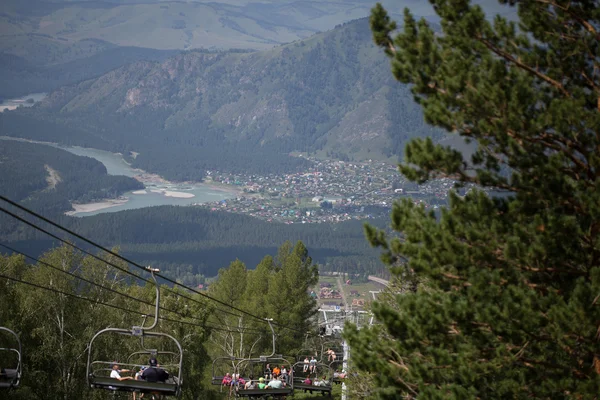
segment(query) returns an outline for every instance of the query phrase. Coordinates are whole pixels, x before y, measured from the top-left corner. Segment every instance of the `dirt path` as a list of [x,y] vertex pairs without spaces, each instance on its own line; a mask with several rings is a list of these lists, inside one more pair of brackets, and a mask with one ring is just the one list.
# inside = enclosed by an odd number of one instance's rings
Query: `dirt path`
[[48,185],[46,189],[46,190],[50,190],[55,188],[57,184],[61,182],[62,180],[60,176],[56,170],[52,169],[49,165],[44,166],[49,175],[46,179]]
[[368,280],[379,283],[386,286],[389,286],[389,281],[385,280],[384,279],[373,276],[368,276]]
[[339,291],[341,295],[346,309],[348,309],[349,305],[347,301],[346,294],[344,290],[343,283],[341,276],[338,275],[336,280],[338,288]]

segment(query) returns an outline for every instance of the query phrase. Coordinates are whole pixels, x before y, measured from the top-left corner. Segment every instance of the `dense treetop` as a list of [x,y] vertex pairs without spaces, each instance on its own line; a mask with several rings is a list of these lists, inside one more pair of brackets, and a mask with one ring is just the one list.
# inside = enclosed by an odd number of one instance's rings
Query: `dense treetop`
[[349,334],[358,368],[378,372],[372,393],[381,398],[463,399],[468,398],[596,398],[600,385],[598,373],[600,346],[598,335],[600,279],[600,78],[598,72],[600,9],[595,1],[510,1],[518,9],[519,23],[510,22],[499,16],[489,23],[481,8],[463,0],[431,1],[441,19],[442,34],[436,34],[425,21],[417,21],[406,11],[403,30],[392,39],[396,26],[381,6],[374,7],[371,22],[374,40],[390,57],[395,78],[411,85],[415,100],[422,106],[427,121],[477,143],[478,150],[469,161],[456,151],[435,144],[429,139],[415,139],[406,147],[406,163],[399,167],[404,175],[419,182],[440,175],[503,191],[506,196],[491,198],[475,189],[463,197],[454,195],[439,219],[407,201],[395,205],[391,224],[402,236],[389,240],[374,228],[366,230],[372,243],[384,249],[383,257],[408,290],[373,308],[383,326]]
[[[257,265],[266,254],[273,254],[283,242],[300,240],[310,248],[312,258],[321,265],[324,271],[337,271],[355,274],[368,274],[381,273],[384,269],[377,260],[377,252],[369,247],[361,231],[361,221],[351,221],[335,224],[295,224],[271,223],[248,216],[222,212],[214,212],[196,207],[161,206],[136,209],[81,218],[57,215],[50,218],[66,227],[109,247],[118,246],[125,255],[141,262],[158,266],[169,276],[192,285],[204,282],[204,278],[216,276],[220,268],[227,266],[237,258],[249,265]],[[58,243],[43,233],[38,232],[9,216],[2,214],[0,218],[2,229],[0,240],[32,255],[43,253]],[[385,226],[384,220],[372,222],[381,227]]]
[[[113,256],[98,253],[99,260],[74,251],[67,245],[44,254],[36,264],[28,264],[22,256],[0,256],[0,301],[5,305],[0,311],[0,321],[19,335],[23,348],[23,376],[20,387],[9,394],[12,399],[101,399],[113,394],[103,390],[90,390],[86,381],[86,368],[88,345],[95,333],[107,327],[127,329],[140,325],[144,315],[153,317],[155,296],[154,284],[138,285],[127,273],[127,265]],[[266,256],[254,271],[247,271],[243,263],[236,261],[222,271],[208,294],[224,303],[219,304],[206,297],[176,289],[161,287],[160,318],[155,331],[169,334],[179,341],[183,349],[183,399],[199,399],[222,398],[219,389],[210,386],[212,359],[222,356],[240,356],[227,344],[239,342],[247,357],[268,354],[272,346],[271,331],[261,316],[275,319],[274,329],[278,337],[277,350],[284,354],[296,354],[305,339],[304,333],[314,328],[315,301],[306,290],[317,282],[318,274],[305,246],[299,242],[294,245],[285,242],[274,256]],[[145,348],[168,349],[171,341],[146,337],[141,347],[139,338],[106,333],[95,340],[91,360],[146,365],[147,358],[128,357]],[[0,359],[1,368],[15,367],[13,353],[1,352]],[[0,331],[0,346],[9,348],[15,346],[14,339]],[[232,285],[245,288],[230,295],[226,289]],[[257,318],[235,311],[227,305],[248,311]],[[159,362],[166,363],[168,355],[158,354]],[[290,299],[294,300],[286,307],[279,306]],[[121,376],[133,375],[124,371]]]

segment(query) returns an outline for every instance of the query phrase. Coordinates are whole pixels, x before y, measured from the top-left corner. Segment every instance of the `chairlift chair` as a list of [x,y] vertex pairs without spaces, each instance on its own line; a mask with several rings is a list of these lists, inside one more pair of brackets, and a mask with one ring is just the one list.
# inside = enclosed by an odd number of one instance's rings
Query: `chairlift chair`
[[22,373],[22,349],[20,340],[17,334],[13,331],[5,327],[0,327],[0,331],[8,332],[12,336],[14,336],[17,347],[1,347],[0,352],[5,353],[10,353],[16,356],[16,361],[12,366],[16,368],[6,368],[6,366],[0,366],[0,390],[10,390],[19,386]]
[[[88,383],[91,388],[110,390],[114,392],[120,391],[157,394],[163,396],[180,396],[183,381],[182,376],[183,350],[179,342],[171,335],[164,333],[150,331],[156,327],[159,317],[160,290],[154,274],[159,270],[148,268],[155,283],[156,289],[156,300],[154,322],[150,327],[139,326],[135,326],[130,329],[108,328],[101,330],[95,334],[88,345],[87,376]],[[169,378],[164,382],[153,382],[132,379],[120,381],[109,376],[114,361],[98,360],[92,360],[93,348],[94,341],[99,337],[106,334],[119,335],[140,338],[142,350],[130,354],[125,363],[118,364],[132,369],[141,368],[149,357],[169,356],[173,361],[169,364],[161,363],[160,368],[169,372]],[[145,348],[144,338],[162,338],[175,345],[176,351],[166,351]],[[178,372],[173,373],[174,369]]]
[[[316,392],[320,393],[327,396],[331,396],[332,387],[333,379],[333,371],[330,365],[318,362],[316,365],[316,370],[321,371],[328,370],[329,381],[329,385],[323,386],[316,386],[313,384],[307,385],[309,384],[304,383],[305,378],[311,375],[309,374],[302,377],[300,376],[293,376],[293,389],[311,393]],[[303,361],[294,364],[292,368],[295,371],[297,368],[305,366],[304,365]],[[315,378],[318,378],[318,373],[314,371]]]
[[316,357],[318,356],[318,352],[311,349],[306,348],[302,348],[297,354],[295,359],[297,363],[298,362],[305,360],[303,359],[307,357],[310,359],[310,357]]
[[228,366],[227,370],[223,370],[222,366],[223,366],[226,361],[233,364],[237,358],[233,357],[218,357],[213,360],[212,367],[212,376],[211,385],[221,385],[226,373],[229,368],[234,369],[234,367],[229,365]]
[[267,356],[262,356],[255,358],[240,359],[234,370],[236,374],[244,367],[248,367],[248,364],[260,364],[264,365],[275,362],[275,365],[283,364],[289,366],[289,384],[285,387],[278,389],[271,388],[265,389],[245,389],[239,387],[239,382],[235,393],[237,397],[259,398],[270,397],[287,396],[293,394],[293,364],[291,363],[281,355],[275,355],[275,333],[271,323],[272,319],[266,319],[272,332],[273,344],[272,353]]

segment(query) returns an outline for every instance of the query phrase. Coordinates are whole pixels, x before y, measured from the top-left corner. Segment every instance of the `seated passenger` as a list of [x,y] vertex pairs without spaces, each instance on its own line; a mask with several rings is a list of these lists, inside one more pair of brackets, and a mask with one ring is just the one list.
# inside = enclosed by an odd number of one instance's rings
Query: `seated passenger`
[[311,356],[310,365],[309,369],[310,373],[316,373],[316,368],[317,360],[313,357],[315,356]]
[[265,384],[265,380],[262,376],[259,380],[258,387],[258,389],[265,389],[267,385]]
[[[142,375],[143,371],[148,367],[142,366],[140,369],[140,371],[136,372],[134,379],[135,380],[143,380]],[[133,392],[133,400],[136,400],[137,398],[136,392]],[[143,398],[143,394],[140,394],[139,400]]]
[[112,370],[110,374],[110,378],[116,379],[120,381],[129,380],[135,379],[131,376],[121,377],[120,373],[130,372],[130,370],[123,369],[121,370],[119,369],[119,365],[115,362],[114,364],[113,362]]
[[306,373],[308,370],[309,365],[309,361],[308,357],[305,357],[304,362],[303,372]]
[[224,386],[229,386],[231,385],[233,380],[231,375],[229,374],[231,373],[226,373],[226,374],[223,378],[221,384]]
[[169,374],[163,369],[158,367],[158,363],[155,357],[149,359],[149,367],[144,370],[141,375],[142,379],[148,382],[159,383],[165,383],[168,378],[169,378]]
[[278,377],[280,375],[281,371],[279,367],[275,366],[272,371],[273,373],[273,377]]
[[319,386],[324,387],[329,386],[329,382],[326,378],[326,376],[323,376],[321,380],[319,382],[316,378],[315,381],[314,386]]
[[306,377],[306,379],[302,382],[306,385],[312,385],[312,381],[311,381],[310,377]]
[[275,378],[274,376],[273,380],[271,380],[267,386],[267,388],[276,389],[280,389],[284,387],[284,383],[279,379],[281,378]]
[[335,352],[330,348],[328,348],[327,352],[326,352],[328,356],[328,361],[332,361],[332,357],[334,356]]
[[249,380],[245,383],[244,388],[244,389],[249,390],[255,389],[256,388],[256,384],[252,375],[250,375]]

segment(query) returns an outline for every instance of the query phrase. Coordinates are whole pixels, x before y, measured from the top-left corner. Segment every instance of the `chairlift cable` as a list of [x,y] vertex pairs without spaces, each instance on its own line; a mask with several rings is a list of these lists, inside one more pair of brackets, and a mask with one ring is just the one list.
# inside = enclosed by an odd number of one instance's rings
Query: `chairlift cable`
[[[49,219],[0,194],[0,199],[20,209],[25,212],[38,218],[63,231],[124,261],[146,272],[147,268],[117,253],[112,251],[77,233],[56,223]],[[224,306],[261,321],[266,320],[262,317],[258,316],[205,294],[158,273],[155,275],[170,283],[181,287]],[[48,232],[13,213],[1,207],[0,210],[39,230],[40,230],[61,241],[68,244],[105,263],[107,261],[100,258]],[[286,329],[304,334],[306,333],[277,322],[272,321],[272,324]],[[131,274],[143,280],[145,279],[127,271]],[[200,303],[199,301],[188,297],[191,300]],[[185,297],[179,293],[172,291],[172,292]],[[221,310],[226,313],[230,314],[232,313]],[[238,317],[240,315],[231,314]]]
[[[155,315],[151,313],[146,313],[107,303],[97,300],[52,288],[6,275],[0,273],[0,278],[2,278],[19,283],[31,286],[48,291],[96,304],[112,308],[132,314],[136,314],[144,316],[154,317]],[[159,316],[159,319],[164,321],[187,325],[205,328],[208,328],[220,331],[231,332],[230,330],[209,325],[195,323],[179,320],[175,320],[170,318]],[[135,300],[139,302],[139,298]]]
[[[143,303],[147,305],[154,306],[154,303],[144,301],[130,295],[92,281],[69,271],[64,270],[46,262],[22,252],[0,242],[0,246],[14,253],[19,254],[36,262],[42,264],[59,272],[64,273],[77,279],[92,285],[106,290],[134,301]],[[161,306],[160,307],[161,310],[175,314],[183,318],[188,318],[197,320],[201,320],[200,318],[192,316],[186,316],[177,311]],[[259,330],[249,328],[244,331],[250,331],[263,332]],[[223,329],[204,324],[203,326],[205,326],[210,328]]]
[[[140,299],[114,289],[110,288],[89,280],[79,275],[64,270],[15,249],[0,242],[0,246],[1,246],[13,252],[21,255],[39,263],[47,266],[59,272],[64,273],[77,279],[109,291],[134,301],[145,304],[150,306],[154,306],[154,303],[147,302]],[[161,310],[175,314],[182,318],[188,318],[190,319],[201,320],[200,318],[192,316],[186,316],[177,311],[161,306],[160,307]],[[225,331],[236,331],[232,329],[229,330],[206,324],[199,324],[197,325],[213,329]],[[246,332],[263,332],[260,330],[250,328],[243,330]],[[173,322],[177,322],[186,323],[183,321],[179,321],[162,318],[159,319],[164,319]],[[153,317],[155,315],[146,313],[145,315]]]
[[[154,285],[154,282],[146,278],[144,278],[130,271],[100,257],[50,232],[0,206],[0,211],[1,211],[26,224],[46,234],[51,237],[80,251],[92,257],[97,260],[107,264],[119,270],[144,282],[149,283]],[[205,305],[197,300],[166,287],[165,290],[171,293],[202,305]],[[241,315],[225,310],[219,308],[215,308],[222,312],[239,318]],[[97,247],[130,263],[116,253],[105,249],[98,245]],[[27,211],[36,216],[38,215],[32,211]],[[48,220],[52,225],[61,226],[54,223]],[[39,218],[46,220],[45,217],[39,216]],[[0,195],[0,199],[4,200],[5,198]],[[181,285],[179,285],[186,288],[188,287]],[[146,271],[146,268],[141,267]],[[60,228],[65,230],[67,228]],[[137,264],[136,267],[140,268]],[[21,208],[25,207],[17,206]],[[195,291],[197,293],[201,293],[196,291]]]

